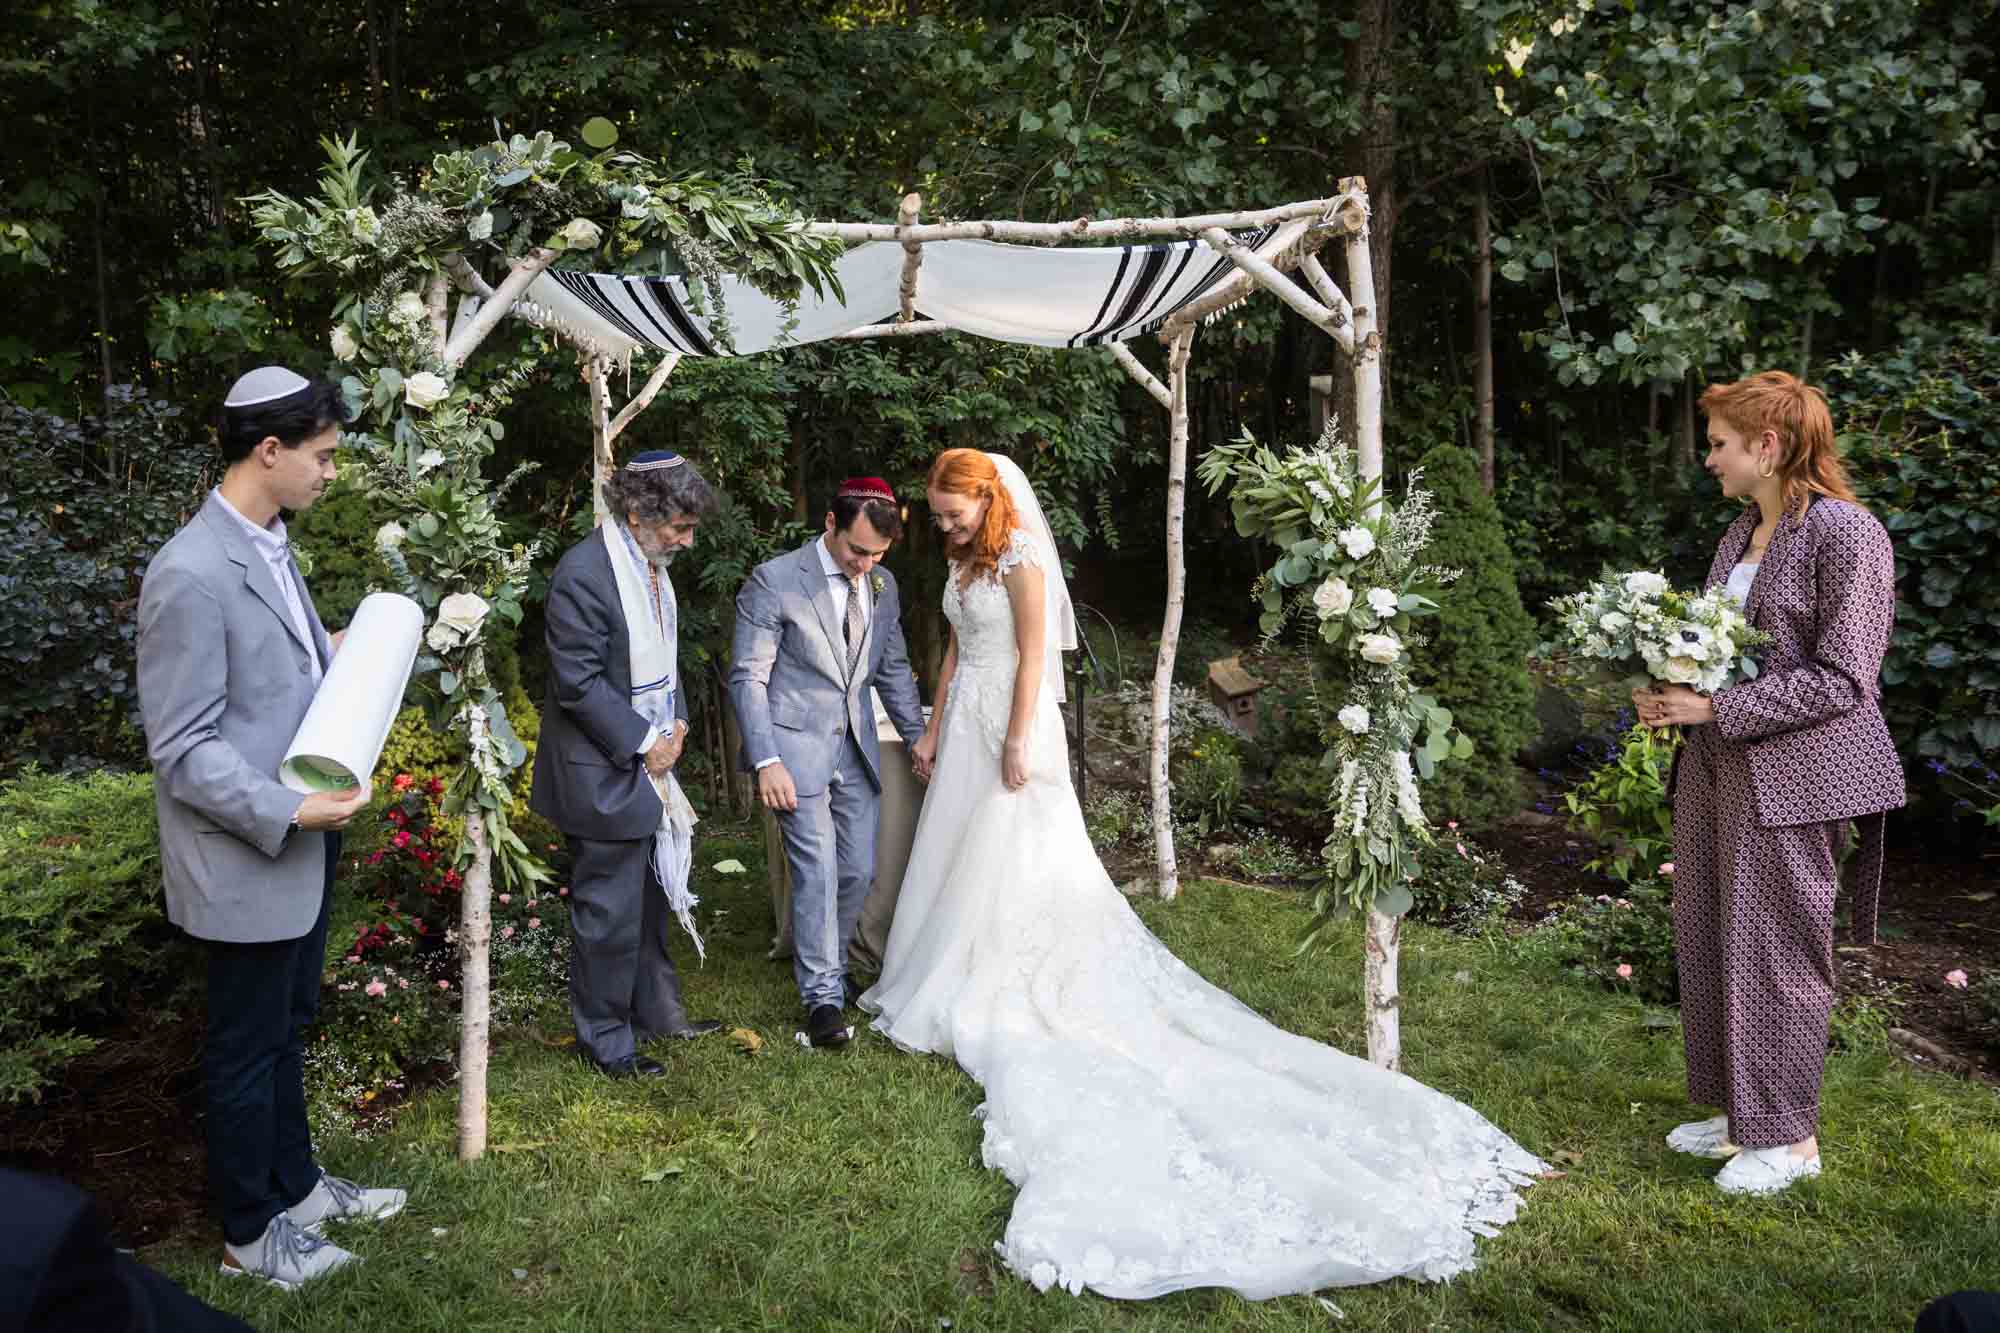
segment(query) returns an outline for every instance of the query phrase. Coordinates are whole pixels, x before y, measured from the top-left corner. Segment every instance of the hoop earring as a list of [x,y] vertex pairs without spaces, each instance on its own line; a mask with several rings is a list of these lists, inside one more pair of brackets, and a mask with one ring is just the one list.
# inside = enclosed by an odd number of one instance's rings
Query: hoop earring
[[1769,479],[1775,475],[1775,465],[1767,462],[1763,465],[1759,467],[1758,474],[1761,479]]

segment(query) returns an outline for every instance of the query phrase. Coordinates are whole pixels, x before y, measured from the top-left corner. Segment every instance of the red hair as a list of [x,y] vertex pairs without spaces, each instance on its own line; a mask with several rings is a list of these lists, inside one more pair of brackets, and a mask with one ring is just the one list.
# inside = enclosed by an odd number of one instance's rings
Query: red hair
[[1018,526],[1018,513],[995,465],[984,452],[970,447],[945,450],[934,462],[927,480],[927,488],[989,502],[984,521],[972,540],[970,562],[976,579],[996,569],[999,557],[1009,546],[1012,531]]
[[1782,511],[1803,510],[1812,494],[1858,504],[1835,444],[1833,424],[1823,392],[1782,371],[1767,371],[1732,383],[1710,386],[1701,396],[1697,405],[1711,418],[1718,416],[1751,437],[1769,429],[1777,436],[1780,458],[1776,471],[1782,482]]

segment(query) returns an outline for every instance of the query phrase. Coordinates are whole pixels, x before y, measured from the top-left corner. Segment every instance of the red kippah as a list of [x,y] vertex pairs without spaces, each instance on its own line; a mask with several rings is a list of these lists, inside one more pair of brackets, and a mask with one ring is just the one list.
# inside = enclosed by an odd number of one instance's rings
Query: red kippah
[[896,500],[895,494],[886,481],[878,477],[857,477],[843,481],[836,494],[842,498],[879,499],[893,504]]

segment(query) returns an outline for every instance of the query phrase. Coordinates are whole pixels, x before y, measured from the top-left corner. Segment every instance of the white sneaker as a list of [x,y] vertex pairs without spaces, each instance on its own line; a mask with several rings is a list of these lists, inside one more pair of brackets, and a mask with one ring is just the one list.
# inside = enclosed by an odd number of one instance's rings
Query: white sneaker
[[241,1247],[225,1242],[225,1254],[219,1269],[223,1276],[253,1276],[286,1291],[292,1291],[307,1282],[358,1260],[358,1256],[335,1245],[320,1236],[297,1226],[286,1213],[278,1213],[257,1240]]
[[1698,1156],[1721,1159],[1734,1156],[1741,1150],[1729,1138],[1728,1116],[1724,1114],[1702,1121],[1688,1122],[1678,1126],[1666,1136],[1666,1144],[1673,1150]]
[[1821,1156],[1801,1157],[1793,1153],[1789,1144],[1770,1148],[1740,1150],[1716,1176],[1715,1183],[1724,1193],[1761,1195],[1780,1192],[1798,1180],[1818,1176],[1821,1171]]
[[407,1200],[407,1193],[399,1189],[377,1189],[365,1188],[322,1171],[319,1181],[307,1196],[286,1211],[294,1225],[302,1229],[317,1231],[328,1221],[381,1220],[394,1216],[402,1210]]

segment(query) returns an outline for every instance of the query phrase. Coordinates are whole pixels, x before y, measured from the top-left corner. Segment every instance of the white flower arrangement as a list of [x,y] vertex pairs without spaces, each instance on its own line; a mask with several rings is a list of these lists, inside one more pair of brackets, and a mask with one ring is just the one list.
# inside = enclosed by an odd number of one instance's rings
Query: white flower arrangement
[[1436,517],[1429,494],[1413,479],[1400,505],[1384,504],[1378,480],[1360,476],[1358,460],[1330,426],[1316,447],[1278,455],[1247,437],[1210,451],[1199,472],[1213,493],[1229,485],[1237,532],[1269,540],[1281,554],[1259,582],[1263,631],[1274,638],[1294,621],[1308,628],[1319,646],[1323,727],[1329,743],[1331,833],[1322,850],[1326,877],[1305,935],[1308,945],[1346,908],[1370,908],[1394,916],[1410,908],[1408,848],[1434,841],[1417,786],[1446,758],[1469,756],[1473,747],[1447,710],[1416,690],[1411,681],[1412,649],[1423,644],[1414,622],[1439,608],[1432,595],[1457,572],[1419,563]]
[[359,352],[359,345],[352,332],[345,323],[333,327],[330,334],[331,349],[336,359],[342,362],[351,362]]
[[408,376],[403,383],[405,401],[411,406],[420,409],[430,409],[449,396],[451,386],[439,375],[427,371]]
[[1736,600],[1720,587],[1697,593],[1675,591],[1664,576],[1651,570],[1603,576],[1578,592],[1549,602],[1557,618],[1557,637],[1537,655],[1570,684],[1585,692],[1663,682],[1686,685],[1705,695],[1758,675],[1759,666],[1748,650],[1769,642],[1769,636],[1749,624]]

